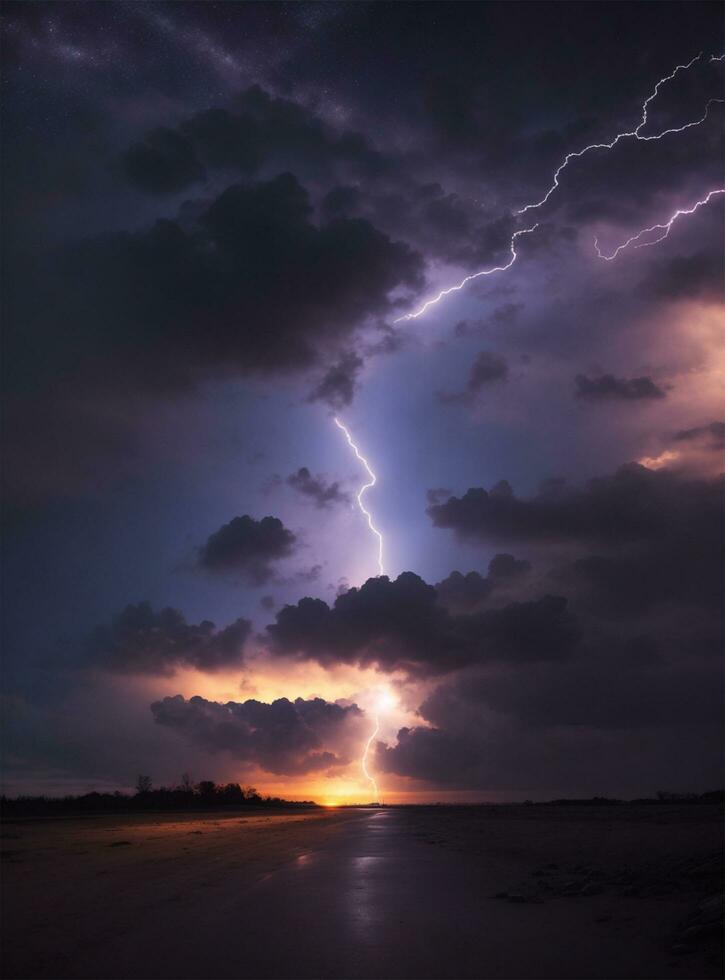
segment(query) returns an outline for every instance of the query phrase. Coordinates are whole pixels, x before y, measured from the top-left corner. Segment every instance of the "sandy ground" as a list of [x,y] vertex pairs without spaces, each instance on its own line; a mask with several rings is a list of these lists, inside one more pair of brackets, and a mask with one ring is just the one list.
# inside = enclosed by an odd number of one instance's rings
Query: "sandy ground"
[[5,823],[2,834],[3,976],[11,978],[353,978],[434,977],[525,978],[711,978],[723,972],[718,921],[722,911],[722,808],[651,806],[614,808],[529,807],[330,810],[264,815],[142,815]]

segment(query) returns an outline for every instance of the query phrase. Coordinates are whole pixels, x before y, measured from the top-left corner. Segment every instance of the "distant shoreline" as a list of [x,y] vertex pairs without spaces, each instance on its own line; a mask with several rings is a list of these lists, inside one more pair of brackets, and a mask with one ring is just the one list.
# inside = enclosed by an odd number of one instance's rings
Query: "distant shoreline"
[[78,797],[0,797],[0,819],[5,822],[39,820],[70,820],[109,816],[160,816],[197,818],[206,815],[237,817],[245,815],[254,816],[314,810],[397,809],[456,809],[483,810],[567,807],[629,807],[722,805],[725,801],[725,791],[718,790],[700,794],[661,793],[658,797],[623,800],[603,797],[581,798],[562,798],[546,801],[401,803],[381,804],[373,802],[328,805],[324,806],[313,801],[294,801],[276,800],[240,803],[206,802],[194,797],[187,803],[177,801],[158,802],[134,796],[110,794],[89,794]]

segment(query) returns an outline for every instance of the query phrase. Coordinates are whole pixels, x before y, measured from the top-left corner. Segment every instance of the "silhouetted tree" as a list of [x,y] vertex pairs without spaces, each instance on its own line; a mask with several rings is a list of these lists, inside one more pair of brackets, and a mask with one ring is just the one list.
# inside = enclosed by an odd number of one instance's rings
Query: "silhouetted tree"
[[152,789],[152,779],[148,776],[139,774],[136,783],[136,791],[138,795],[144,795],[150,793]]
[[222,787],[218,787],[217,792],[220,802],[233,805],[241,805],[244,801],[244,796],[241,787],[236,783],[229,783]]
[[215,801],[216,793],[216,786],[213,781],[203,780],[197,786],[197,790],[203,802],[208,803],[212,803]]

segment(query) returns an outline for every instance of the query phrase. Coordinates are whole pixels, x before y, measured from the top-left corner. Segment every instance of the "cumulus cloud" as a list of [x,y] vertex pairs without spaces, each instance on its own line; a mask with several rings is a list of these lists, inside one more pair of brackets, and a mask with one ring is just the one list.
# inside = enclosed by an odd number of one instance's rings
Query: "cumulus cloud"
[[[429,508],[435,524],[452,529],[469,541],[512,540],[536,556],[536,576],[509,557],[496,556],[486,576],[453,574],[437,587],[442,600],[490,612],[498,594],[492,585],[495,564],[514,591],[548,587],[566,596],[580,637],[566,657],[486,659],[460,667],[436,687],[418,711],[427,725],[402,729],[394,746],[378,746],[376,764],[390,772],[463,788],[518,788],[543,792],[638,792],[661,785],[715,785],[723,760],[718,738],[721,716],[723,478],[694,476],[682,470],[650,470],[631,464],[579,487],[551,480],[537,493],[522,500],[503,481],[490,492],[477,489]],[[681,443],[705,443],[721,434],[718,426],[705,425],[682,431]],[[517,628],[517,621],[505,621],[506,606],[500,607],[502,632]]]
[[[73,312],[83,327],[101,299],[108,312],[104,339],[120,342],[142,330],[147,361],[160,354],[165,358],[156,367],[167,372],[182,367],[207,373],[220,363],[241,370],[271,370],[307,366],[317,357],[320,344],[350,332],[364,317],[390,310],[386,293],[407,278],[412,286],[420,269],[420,262],[407,247],[395,245],[365,220],[340,220],[319,226],[312,223],[312,209],[307,193],[293,175],[287,173],[264,183],[233,185],[183,220],[162,220],[147,231],[83,245],[63,255],[62,270],[66,295],[61,302],[81,300]],[[67,288],[75,275],[83,273],[89,291],[78,296]]]
[[531,566],[529,561],[515,559],[512,555],[502,553],[497,555],[489,562],[488,575],[484,576],[474,570],[464,575],[458,571],[454,571],[445,579],[435,585],[438,601],[452,612],[468,612],[483,605],[493,592],[501,589],[512,583],[516,583],[530,571]]
[[501,553],[494,556],[489,565],[489,577],[494,581],[500,583],[504,581],[509,581],[516,580],[527,574],[531,568],[531,564],[526,560],[513,558],[515,557],[506,553]]
[[621,400],[630,401],[666,398],[666,392],[647,376],[643,376],[630,379],[618,378],[610,374],[606,374],[591,378],[580,373],[575,379],[576,389],[575,393],[577,398],[594,401],[599,400]]
[[[470,664],[490,660],[545,659],[567,657],[578,642],[577,626],[569,614],[565,598],[549,595],[532,601],[512,602],[501,607],[474,613],[454,615],[439,602],[436,589],[411,572],[405,572],[392,582],[385,576],[369,580],[359,588],[352,588],[337,597],[332,607],[320,599],[304,598],[295,605],[287,605],[277,614],[275,623],[266,628],[271,654],[317,660],[322,665],[343,662],[365,666],[376,665],[388,671],[401,669],[415,675],[442,674]],[[449,597],[454,588],[448,583],[446,587]]]
[[[134,429],[134,413],[109,411],[116,400],[141,402],[186,393],[211,378],[286,372],[306,375],[318,365],[328,365],[335,352],[352,341],[359,327],[396,309],[391,293],[421,286],[423,260],[410,246],[393,240],[362,217],[316,223],[309,195],[294,175],[287,173],[266,181],[234,184],[211,200],[186,205],[176,217],[163,216],[141,231],[104,234],[101,238],[68,242],[53,251],[14,254],[11,304],[15,328],[8,335],[9,354],[18,372],[12,395],[12,420],[20,431],[16,464],[24,464],[23,447],[36,441],[60,457],[51,469],[62,473],[69,466],[47,431],[58,414],[66,417],[62,431],[76,433],[84,459],[90,454],[83,436],[106,411],[117,424],[121,414],[127,429]],[[360,358],[349,353],[330,369],[313,396],[334,405],[347,405],[353,396]],[[42,362],[32,352],[44,350]]]
[[[516,497],[508,486],[489,492],[474,488],[461,497],[428,508],[435,525],[452,529],[463,538],[482,541],[506,540],[536,548],[542,562],[547,562],[551,586],[586,601],[587,609],[619,614],[636,614],[666,606],[672,616],[678,609],[685,628],[691,606],[719,609],[722,566],[721,545],[723,526],[723,477],[694,477],[675,469],[653,470],[630,463],[609,476],[598,478],[581,487],[549,486],[527,500]],[[710,626],[709,644],[718,631],[711,620],[703,621]]]
[[469,671],[437,687],[419,709],[426,725],[400,729],[395,745],[376,744],[375,764],[380,770],[454,788],[523,790],[549,795],[634,794],[653,793],[658,786],[717,785],[722,763],[719,733],[722,709],[715,661],[662,667],[642,643],[643,656],[634,642],[597,651],[563,662],[544,662]]
[[268,516],[259,521],[247,515],[236,517],[209,536],[208,540],[199,550],[199,566],[212,572],[226,574],[232,573],[240,575],[251,584],[256,586],[266,584],[273,576],[275,563],[293,554],[296,544],[296,536],[277,518]]
[[187,700],[179,694],[153,703],[150,708],[156,722],[178,732],[192,743],[212,753],[226,752],[238,761],[259,766],[269,772],[284,775],[295,775],[328,770],[346,765],[350,761],[347,753],[351,740],[359,736],[362,711],[355,705],[343,706],[316,698],[305,700],[299,697],[294,701],[283,698],[267,703],[256,701],[218,703],[196,696]]
[[475,571],[464,574],[455,570],[435,586],[439,602],[452,612],[466,612],[482,604],[488,598],[495,587],[494,583],[488,578]]
[[168,607],[155,613],[148,601],[128,606],[108,626],[99,626],[93,632],[87,645],[87,663],[92,666],[118,673],[162,675],[168,676],[181,668],[192,668],[207,672],[241,667],[244,657],[244,647],[252,629],[250,621],[241,618],[223,629],[217,629],[212,621],[204,620],[197,625],[187,623],[180,611]]
[[431,505],[428,512],[436,526],[453,529],[459,536],[489,540],[534,541],[595,541],[612,544],[642,540],[665,540],[674,534],[693,533],[696,528],[714,529],[719,526],[721,510],[721,480],[691,479],[685,475],[664,470],[654,471],[631,462],[621,467],[614,474],[591,480],[582,487],[571,487],[558,483],[545,485],[541,491],[528,499],[518,498],[504,480],[490,491],[480,488],[469,489],[462,497],[452,497],[444,503]]
[[340,489],[339,481],[329,482],[321,475],[313,476],[307,467],[302,467],[295,473],[290,475],[286,480],[287,484],[301,494],[313,500],[318,508],[324,509],[336,504],[345,504],[350,502],[350,494]]

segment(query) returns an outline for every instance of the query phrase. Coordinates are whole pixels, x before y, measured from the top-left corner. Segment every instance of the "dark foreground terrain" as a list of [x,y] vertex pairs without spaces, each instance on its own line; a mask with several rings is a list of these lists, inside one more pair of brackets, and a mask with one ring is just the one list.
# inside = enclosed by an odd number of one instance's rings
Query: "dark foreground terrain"
[[394,978],[718,978],[722,969],[719,921],[722,914],[722,807],[653,806],[351,809],[256,815],[122,815],[69,820],[10,821],[3,826],[3,975],[7,978]]

